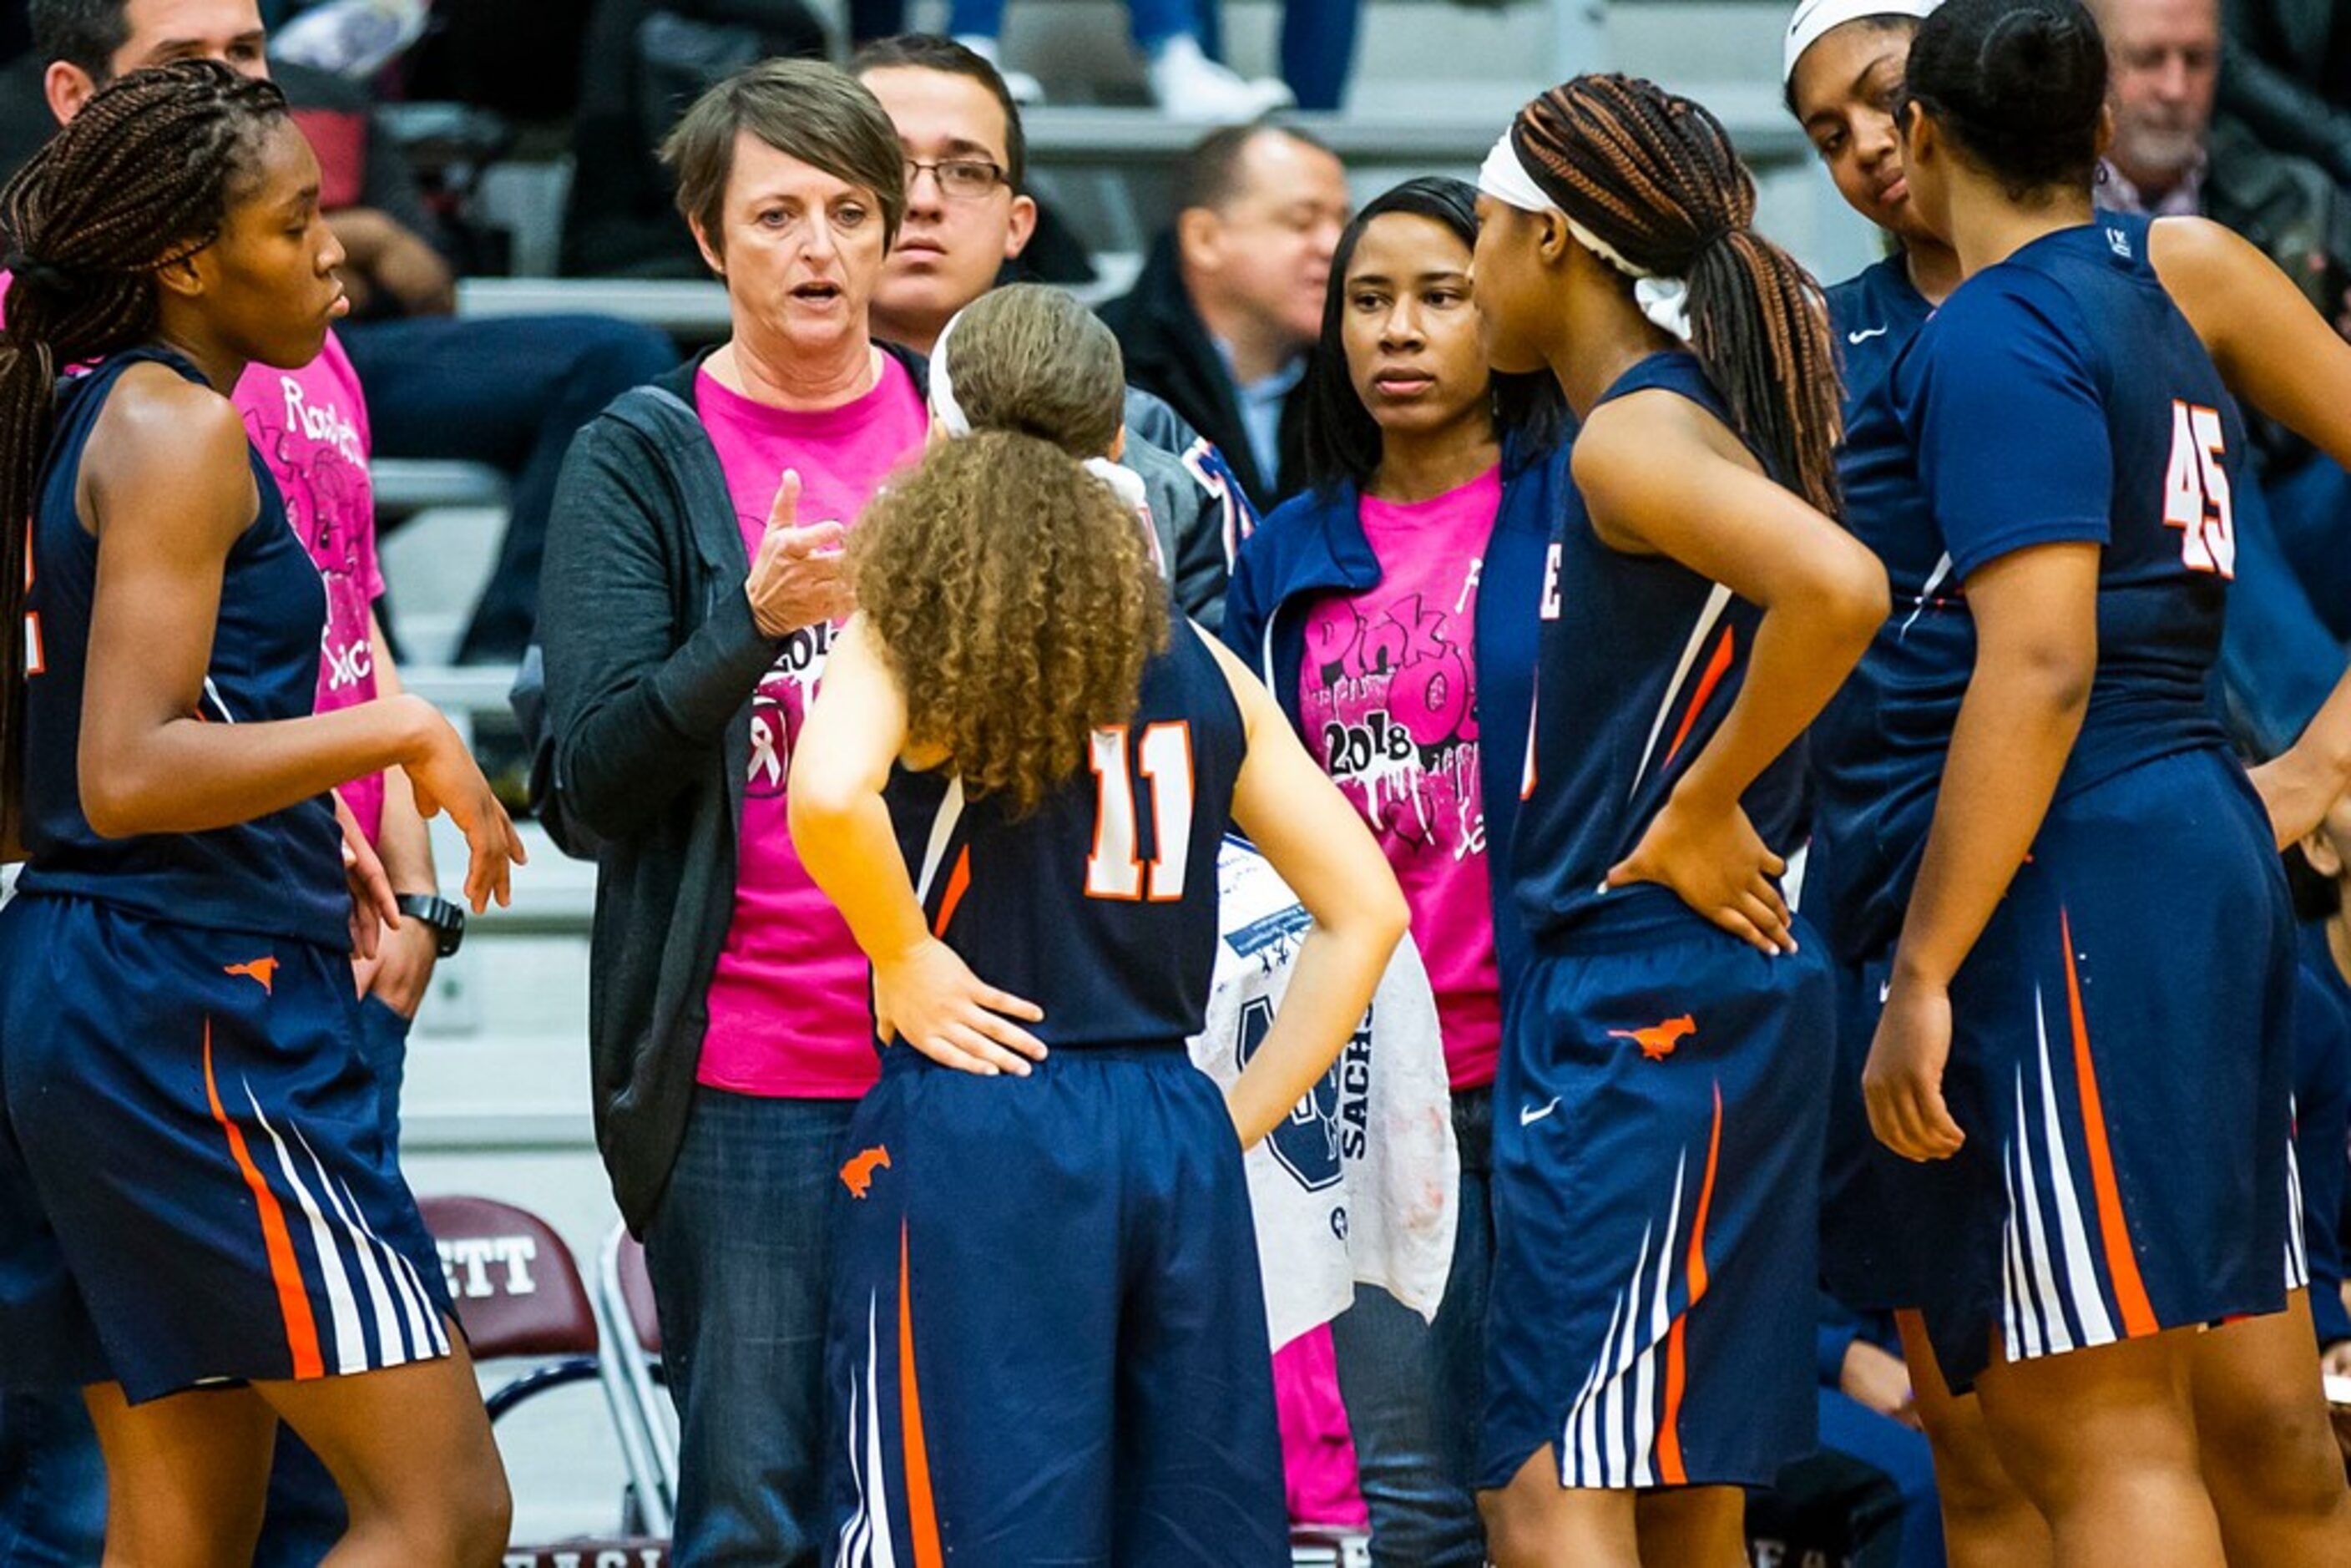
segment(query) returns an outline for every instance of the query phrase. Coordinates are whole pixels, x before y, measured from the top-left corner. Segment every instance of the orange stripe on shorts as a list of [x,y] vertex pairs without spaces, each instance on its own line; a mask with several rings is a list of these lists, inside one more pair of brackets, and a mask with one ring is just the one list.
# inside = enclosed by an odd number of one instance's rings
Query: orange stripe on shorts
[[305,1288],[282,1207],[252,1158],[241,1129],[229,1118],[219,1097],[213,1068],[211,1019],[205,1019],[203,1060],[210,1111],[225,1133],[231,1155],[256,1204],[272,1279],[277,1293],[291,1354],[294,1379],[302,1380],[323,1376],[325,1369],[314,1313]]

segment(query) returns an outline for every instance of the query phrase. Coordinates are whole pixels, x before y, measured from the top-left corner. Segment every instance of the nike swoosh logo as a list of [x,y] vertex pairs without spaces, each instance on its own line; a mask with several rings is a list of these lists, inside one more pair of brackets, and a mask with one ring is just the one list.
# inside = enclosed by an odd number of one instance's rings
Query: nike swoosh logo
[[1864,330],[1850,331],[1846,334],[1848,344],[1857,345],[1871,339],[1886,335],[1889,329],[1884,325],[1876,328]]
[[1520,1123],[1522,1126],[1530,1125],[1552,1114],[1558,1107],[1560,1101],[1557,1096],[1550,1103],[1541,1107],[1528,1106],[1522,1108],[1520,1113]]

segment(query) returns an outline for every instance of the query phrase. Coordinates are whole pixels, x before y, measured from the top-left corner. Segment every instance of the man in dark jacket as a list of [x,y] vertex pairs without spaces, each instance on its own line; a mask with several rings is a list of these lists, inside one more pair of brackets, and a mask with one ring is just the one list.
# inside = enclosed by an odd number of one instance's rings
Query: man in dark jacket
[[2226,38],[2218,101],[2225,120],[2238,122],[2266,146],[2315,162],[2340,185],[2351,185],[2351,12],[2335,0],[2226,0],[2222,7]]
[[1331,151],[1300,131],[1263,125],[1217,131],[1193,150],[1177,174],[1175,225],[1158,240],[1134,290],[1102,311],[1120,340],[1131,382],[1161,397],[1224,454],[1251,502],[1263,512],[1299,489],[1303,399],[1296,395],[1319,335],[1330,264],[1350,209],[1343,169]]

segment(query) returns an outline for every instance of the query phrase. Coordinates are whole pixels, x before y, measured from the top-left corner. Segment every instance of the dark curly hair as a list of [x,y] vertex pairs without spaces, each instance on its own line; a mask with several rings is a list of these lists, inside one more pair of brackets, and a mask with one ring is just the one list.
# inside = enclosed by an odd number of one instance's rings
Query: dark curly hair
[[1000,797],[1016,817],[1032,810],[1082,765],[1091,731],[1132,718],[1145,662],[1169,643],[1168,595],[1139,520],[1109,487],[1053,444],[1013,431],[987,430],[933,446],[917,467],[885,488],[870,506],[848,546],[849,569],[862,614],[907,700],[909,741],[942,751],[968,790]]
[[0,251],[12,276],[0,335],[0,840],[15,842],[20,801],[26,645],[18,633],[26,586],[27,523],[53,416],[55,378],[62,367],[116,354],[150,338],[157,324],[156,273],[214,243],[252,173],[264,131],[287,116],[280,90],[211,60],[190,60],[130,73],[100,90],[0,191]]

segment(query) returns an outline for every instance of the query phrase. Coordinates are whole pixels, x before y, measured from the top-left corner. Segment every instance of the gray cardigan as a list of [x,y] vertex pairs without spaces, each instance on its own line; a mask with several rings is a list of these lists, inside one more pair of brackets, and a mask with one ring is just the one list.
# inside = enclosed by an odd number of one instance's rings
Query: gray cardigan
[[575,437],[558,481],[543,570],[539,627],[556,772],[566,814],[602,840],[591,940],[590,1043],[596,1135],[624,1219],[641,1236],[655,1212],[684,1134],[707,1018],[705,994],[733,913],[739,821],[749,758],[749,701],[782,644],[758,631],[743,587],[750,562],[718,457],[693,403],[698,357],[656,382],[622,394]]
[[[700,356],[655,382],[622,394],[575,437],[558,481],[543,570],[539,629],[555,789],[563,816],[601,841],[590,981],[590,1046],[596,1136],[624,1219],[641,1236],[656,1211],[684,1134],[707,1018],[705,996],[732,914],[754,692],[782,645],[758,632],[742,587],[750,565],[725,476],[693,399]],[[1180,600],[1196,615],[1222,610],[1225,538],[1238,530],[1223,497],[1163,446],[1192,439],[1178,423],[1147,403],[1133,410],[1128,462],[1144,476]],[[884,344],[925,386],[928,366],[918,355]]]

